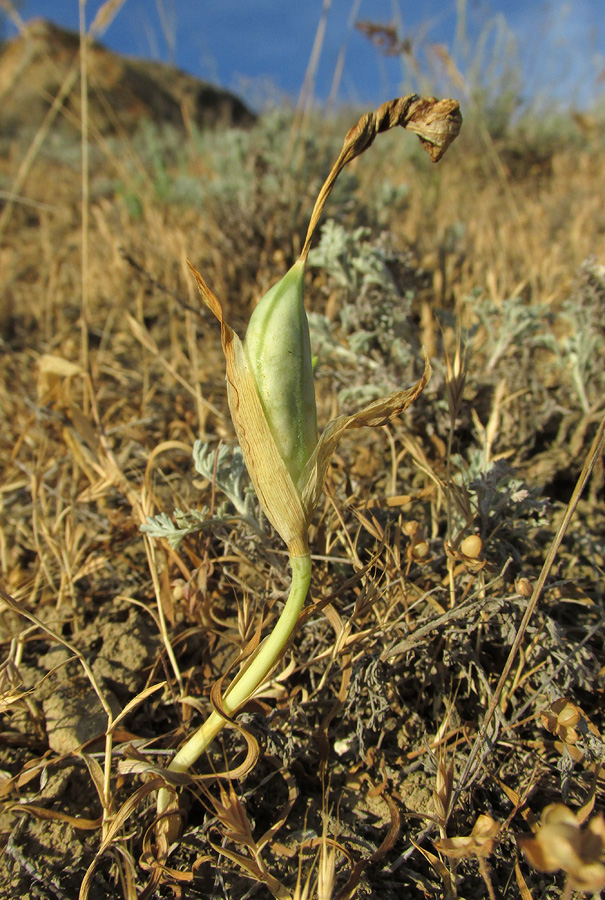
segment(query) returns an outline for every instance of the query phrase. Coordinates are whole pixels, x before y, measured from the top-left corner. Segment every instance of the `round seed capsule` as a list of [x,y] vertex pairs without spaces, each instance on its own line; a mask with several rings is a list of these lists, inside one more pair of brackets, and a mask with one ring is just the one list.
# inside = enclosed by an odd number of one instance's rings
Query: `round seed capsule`
[[427,541],[421,540],[416,543],[413,548],[413,553],[415,558],[422,559],[428,555],[429,551],[429,545]]
[[463,555],[471,559],[477,559],[482,549],[482,541],[478,535],[469,535],[461,542],[460,549]]

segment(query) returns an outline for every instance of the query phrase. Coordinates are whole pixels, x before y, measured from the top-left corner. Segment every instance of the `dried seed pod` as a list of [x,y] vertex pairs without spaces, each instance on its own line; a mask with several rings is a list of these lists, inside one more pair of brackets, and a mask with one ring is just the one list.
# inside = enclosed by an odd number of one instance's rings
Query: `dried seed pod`
[[411,538],[415,537],[420,527],[418,521],[414,520],[408,520],[403,524],[402,528],[402,532],[407,536]]
[[413,547],[413,554],[415,558],[420,559],[424,559],[428,554],[430,549],[429,544],[426,540],[419,540]]
[[467,859],[473,856],[484,858],[492,854],[502,826],[487,814],[480,814],[477,819],[470,835],[462,837],[446,838],[435,841],[433,846],[453,859]]
[[520,596],[527,598],[531,597],[533,592],[533,588],[531,583],[526,577],[520,577],[515,583],[515,587]]
[[605,866],[602,861],[605,848],[605,821],[601,814],[593,817],[586,827],[582,827],[578,816],[571,810],[562,804],[557,803],[546,807],[542,812],[540,824],[535,834],[530,837],[518,838],[518,843],[531,865],[540,871],[550,873],[562,869],[567,875],[569,887],[582,892],[597,892],[605,889]]
[[461,542],[460,549],[461,553],[470,559],[477,559],[481,553],[482,547],[482,542],[479,536],[474,534],[468,536]]

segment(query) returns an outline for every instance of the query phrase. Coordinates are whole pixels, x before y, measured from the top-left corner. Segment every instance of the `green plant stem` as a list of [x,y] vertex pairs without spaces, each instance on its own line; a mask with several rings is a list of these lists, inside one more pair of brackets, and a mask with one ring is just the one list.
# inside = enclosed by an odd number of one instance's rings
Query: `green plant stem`
[[[241,673],[235,678],[222,699],[222,705],[228,716],[233,716],[261,684],[279,659],[292,633],[304,604],[311,578],[311,555],[291,557],[292,581],[290,591],[283,610],[272,632],[259,647],[255,655]],[[182,773],[187,771],[207,748],[226,723],[226,719],[214,710],[204,723],[179,750],[168,767],[169,771]],[[161,789],[158,793],[158,814],[165,812],[174,794],[170,789]]]

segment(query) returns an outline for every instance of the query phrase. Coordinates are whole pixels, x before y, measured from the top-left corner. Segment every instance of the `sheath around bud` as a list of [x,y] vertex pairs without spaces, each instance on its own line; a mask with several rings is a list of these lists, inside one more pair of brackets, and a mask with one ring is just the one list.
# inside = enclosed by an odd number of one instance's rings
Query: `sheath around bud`
[[270,430],[279,453],[296,485],[317,444],[317,418],[313,369],[308,322],[304,306],[304,261],[298,260],[280,281],[265,294],[251,316],[244,342],[244,350]]

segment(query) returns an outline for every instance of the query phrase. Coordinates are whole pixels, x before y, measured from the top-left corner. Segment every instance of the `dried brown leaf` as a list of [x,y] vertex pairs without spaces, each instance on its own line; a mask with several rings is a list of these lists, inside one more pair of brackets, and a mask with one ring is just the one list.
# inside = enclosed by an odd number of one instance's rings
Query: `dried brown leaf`
[[434,842],[434,846],[449,857],[458,859],[467,858],[474,856],[484,858],[490,855],[493,851],[495,843],[500,831],[501,826],[486,814],[482,814],[478,818],[470,835],[463,837],[445,838]]
[[455,896],[452,878],[447,868],[439,857],[422,847],[411,839],[412,845],[422,854],[430,865],[441,879],[448,896]]

